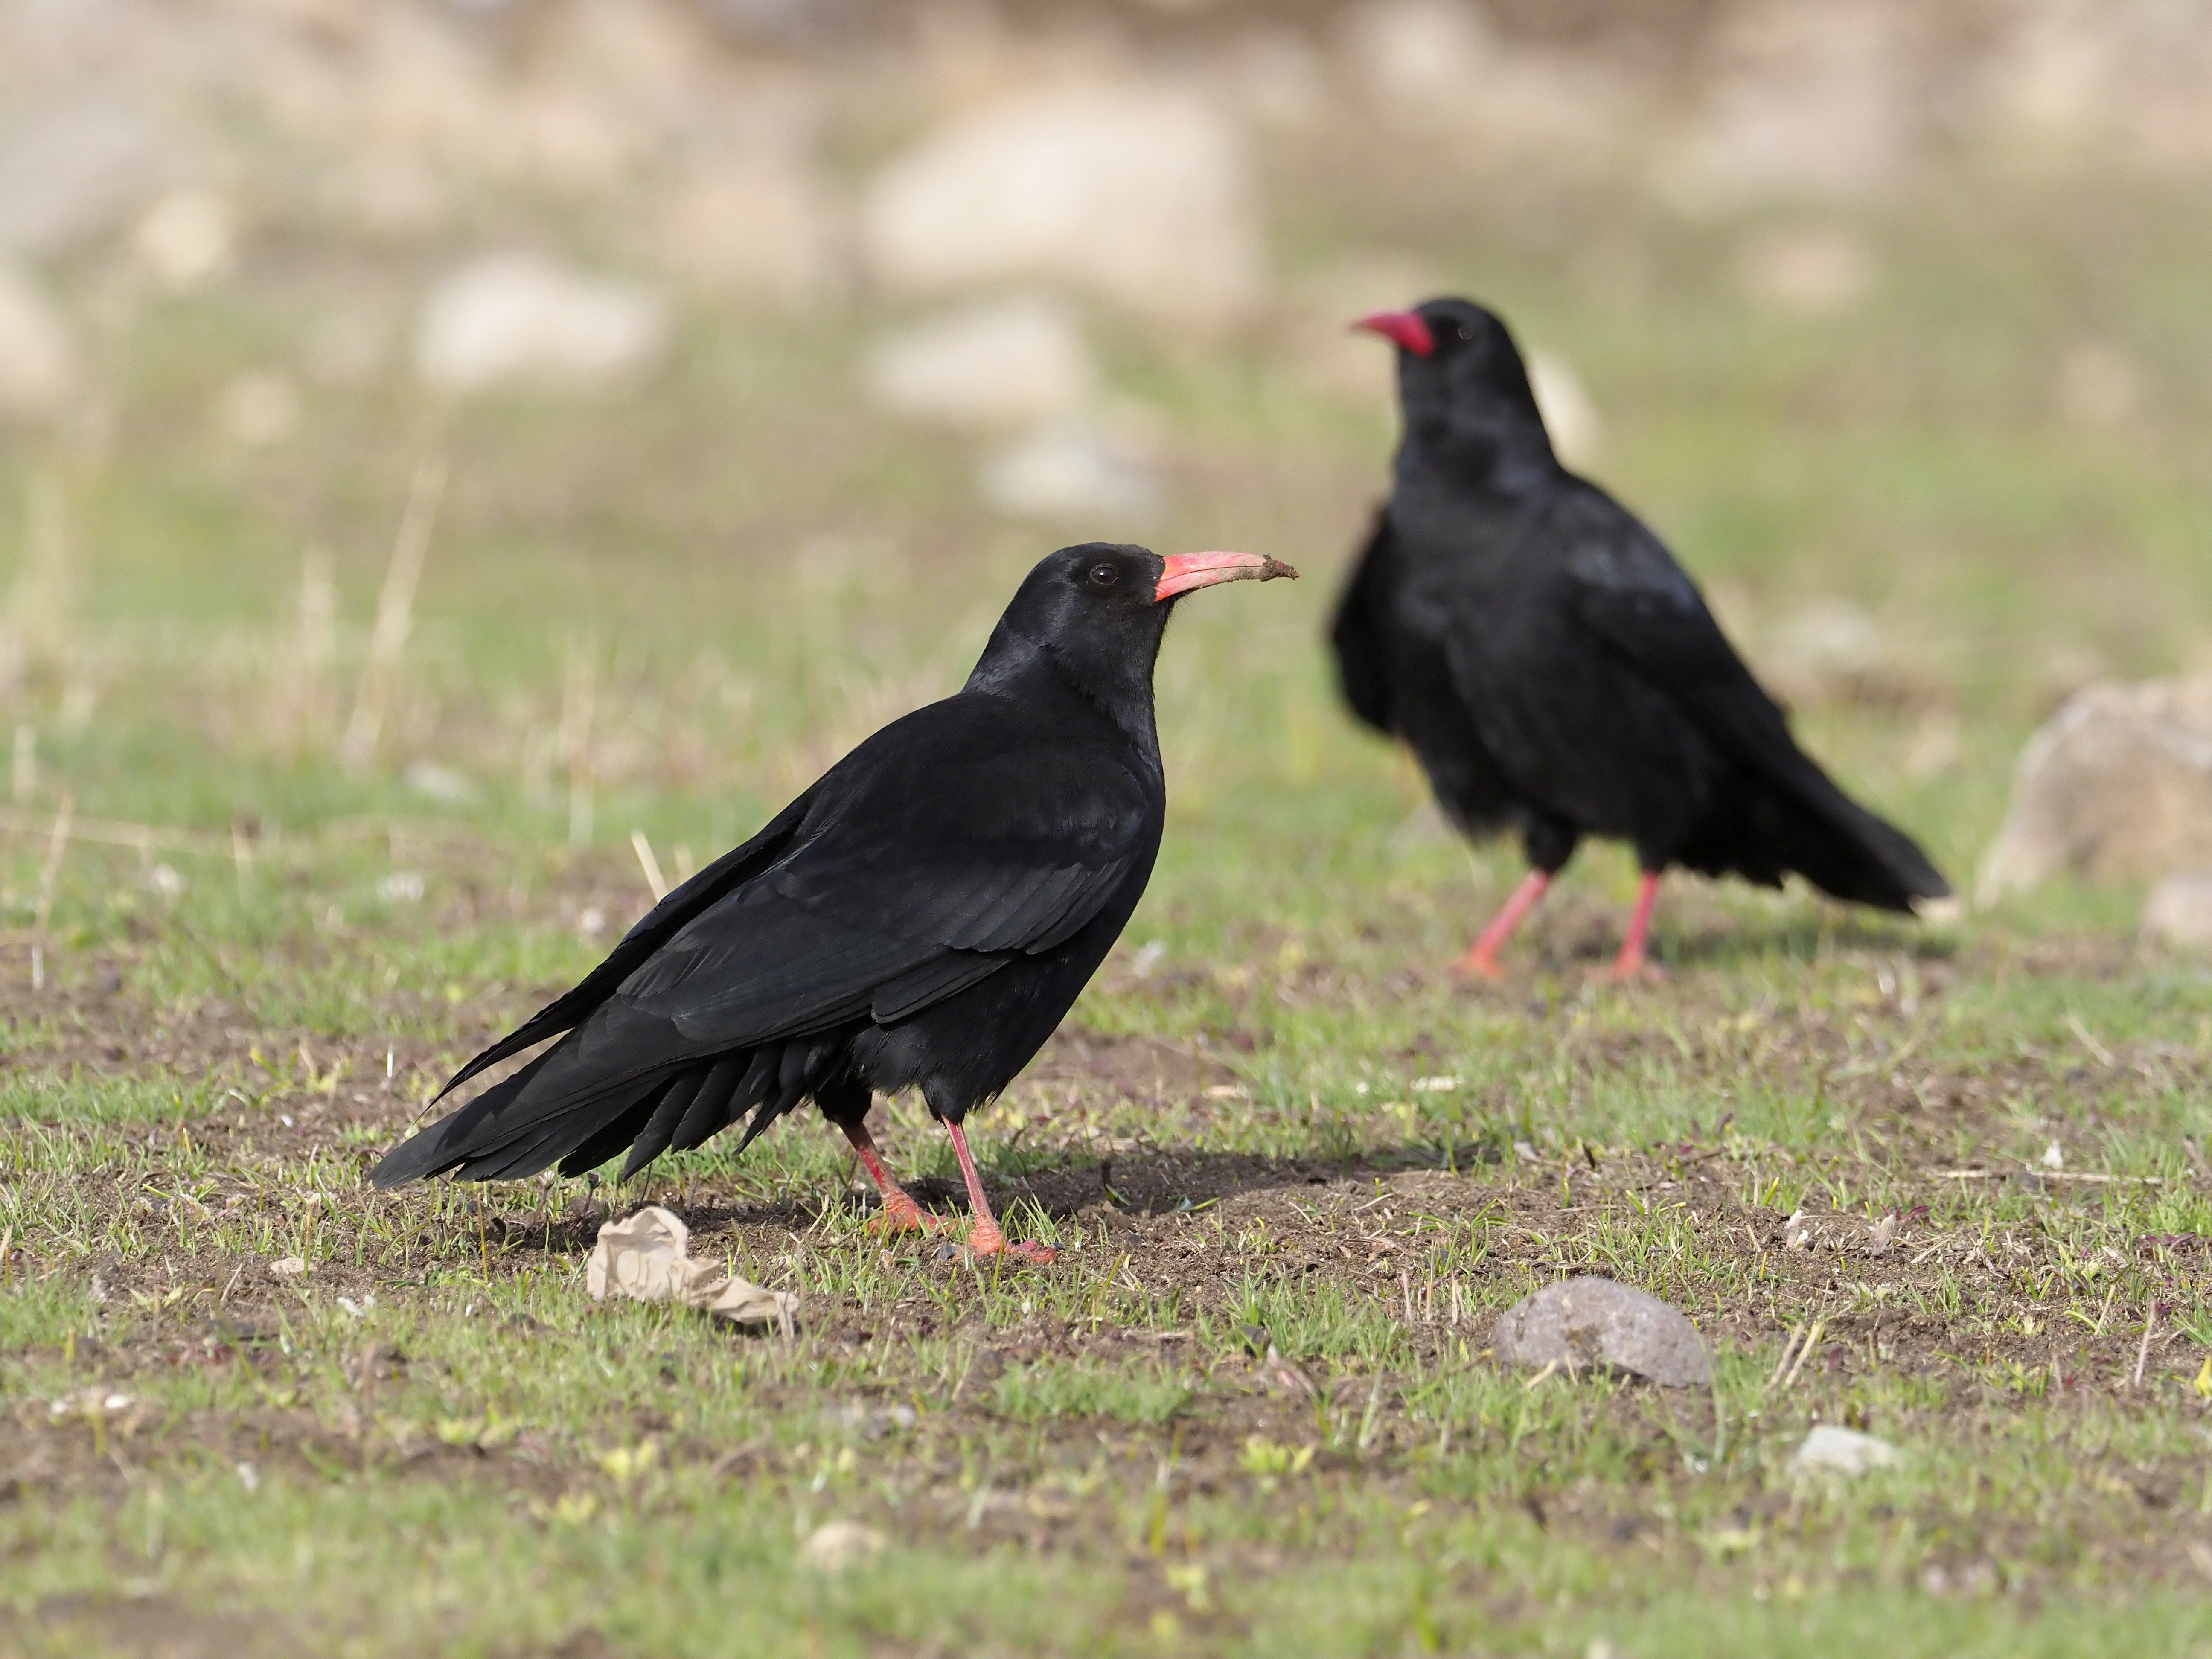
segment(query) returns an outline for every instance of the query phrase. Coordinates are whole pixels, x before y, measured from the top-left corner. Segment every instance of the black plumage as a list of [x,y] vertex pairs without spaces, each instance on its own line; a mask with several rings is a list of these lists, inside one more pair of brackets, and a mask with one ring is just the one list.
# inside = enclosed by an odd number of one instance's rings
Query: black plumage
[[1396,343],[1403,428],[1392,489],[1343,595],[1331,635],[1345,697],[1360,720],[1412,746],[1448,816],[1470,834],[1507,827],[1521,836],[1533,873],[1459,963],[1462,971],[1495,974],[1495,952],[1584,836],[1625,839],[1633,846],[1644,877],[1616,971],[1638,970],[1658,875],[1672,865],[1777,885],[1793,871],[1837,898],[1900,912],[1951,889],[1911,839],[1848,799],[1793,740],[1785,715],[1735,654],[1693,583],[1653,533],[1599,487],[1563,468],[1553,453],[1520,354],[1502,320],[1473,302],[1449,298],[1361,322]]
[[960,1129],[967,1112],[999,1093],[1048,1038],[1122,929],[1146,886],[1163,830],[1164,784],[1153,715],[1152,668],[1175,598],[1200,586],[1296,573],[1250,554],[1158,556],[1138,547],[1091,544],[1049,555],[1024,580],[962,691],[896,720],[859,745],[754,836],[669,893],[580,983],[462,1067],[446,1091],[548,1039],[557,1039],[518,1070],[386,1155],[371,1177],[379,1187],[448,1172],[469,1180],[581,1172],[629,1148],[624,1176],[744,1121],[740,1147],[809,1098],[852,1139],[884,1194],[886,1219],[899,1226],[927,1224],[918,1207],[883,1170],[864,1124],[874,1094],[915,1087],[951,1134],[969,1189],[978,1253],[1003,1249]]

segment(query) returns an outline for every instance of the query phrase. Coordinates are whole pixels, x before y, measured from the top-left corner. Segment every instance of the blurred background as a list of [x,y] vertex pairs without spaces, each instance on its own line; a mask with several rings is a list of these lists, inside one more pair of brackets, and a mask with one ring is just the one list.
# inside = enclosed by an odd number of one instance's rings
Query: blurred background
[[[1355,918],[1387,902],[1441,947],[1513,872],[1510,856],[1466,866],[1407,766],[1341,719],[1318,640],[1334,587],[1382,490],[1394,426],[1388,349],[1344,328],[1363,311],[1459,291],[1498,305],[1520,332],[1561,449],[1668,538],[1818,750],[1966,879],[1997,830],[2021,741],[2081,686],[2210,667],[2212,5],[2160,0],[4,0],[0,21],[0,742],[11,732],[12,908],[27,916],[59,804],[114,847],[139,834],[138,890],[167,893],[301,836],[460,833],[629,867],[634,828],[673,876],[732,842],[869,729],[958,683],[1019,572],[1054,544],[1091,538],[1262,550],[1304,567],[1297,588],[1236,589],[1183,608],[1160,672],[1176,816],[1155,932],[1260,865],[1239,902]],[[420,902],[422,859],[397,840],[356,915]],[[575,902],[561,916],[588,935],[627,918]]]

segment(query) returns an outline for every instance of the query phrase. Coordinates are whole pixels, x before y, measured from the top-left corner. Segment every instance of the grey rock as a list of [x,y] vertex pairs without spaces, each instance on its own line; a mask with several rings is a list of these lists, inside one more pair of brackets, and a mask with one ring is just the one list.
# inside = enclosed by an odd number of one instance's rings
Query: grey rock
[[1492,1353],[1502,1363],[1537,1370],[1553,1365],[1564,1370],[1601,1370],[1668,1387],[1711,1387],[1712,1363],[1700,1336],[1686,1317],[1659,1299],[1608,1279],[1592,1276],[1560,1281],[1530,1295],[1502,1316],[1492,1334]]
[[654,294],[632,285],[592,276],[526,252],[487,255],[463,265],[438,285],[424,308],[416,342],[416,365],[422,380],[452,390],[473,392],[510,381],[583,387],[641,369],[661,355],[670,329],[665,305]]
[[1789,1468],[1792,1474],[1831,1473],[1856,1477],[1875,1468],[1897,1466],[1904,1461],[1900,1449],[1878,1437],[1839,1426],[1821,1424],[1813,1428],[1790,1460]]
[[2144,937],[2181,949],[2201,951],[2212,947],[2212,874],[2191,873],[2169,876],[2154,885],[2146,901],[2140,927]]
[[2094,684],[2075,695],[2031,738],[2018,761],[2008,817],[1978,876],[1977,901],[1984,904],[2064,872],[2093,881],[2142,880],[2212,868],[2212,677],[2201,676],[2131,684]]
[[1073,84],[1001,97],[961,115],[891,161],[871,185],[863,205],[860,240],[872,273],[887,289],[919,295],[1018,282],[1061,283],[1118,302],[1159,321],[1212,326],[1250,310],[1263,295],[1264,258],[1259,200],[1237,132],[1211,100],[1178,86],[1141,82]]
[[951,425],[983,427],[1065,418],[1092,398],[1098,380],[1087,348],[1068,307],[1047,296],[1030,294],[983,302],[913,325],[878,343],[866,366],[867,386],[874,402],[897,413]]
[[30,423],[52,420],[64,413],[82,390],[78,354],[64,319],[30,278],[0,261],[0,421]]
[[1079,421],[1048,423],[988,455],[978,471],[978,485],[988,503],[1006,517],[1059,522],[1100,520],[1133,530],[1154,520],[1161,508],[1161,491],[1157,478],[1140,457],[1108,434]]

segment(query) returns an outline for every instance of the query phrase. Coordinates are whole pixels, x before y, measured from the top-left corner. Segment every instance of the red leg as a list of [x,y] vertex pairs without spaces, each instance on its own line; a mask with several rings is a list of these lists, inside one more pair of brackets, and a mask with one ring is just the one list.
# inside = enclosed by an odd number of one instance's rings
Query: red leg
[[1647,871],[1641,875],[1638,892],[1627,931],[1611,972],[1616,981],[1631,979],[1656,969],[1648,969],[1645,957],[1646,942],[1660,879],[1659,873]]
[[1454,963],[1452,970],[1456,975],[1496,979],[1504,976],[1495,955],[1543,896],[1552,879],[1550,872],[1533,869],[1466,952]]
[[870,1225],[886,1233],[935,1231],[946,1224],[921,1210],[915,1200],[885,1170],[872,1139],[864,1124],[841,1126],[880,1194],[882,1205],[878,1216],[872,1219]]
[[1055,1249],[1030,1242],[1008,1242],[995,1220],[960,1124],[947,1120],[945,1124],[968,1190],[974,1222],[967,1241],[968,1249],[978,1258],[1006,1253],[1040,1265],[1054,1261],[1057,1253]]

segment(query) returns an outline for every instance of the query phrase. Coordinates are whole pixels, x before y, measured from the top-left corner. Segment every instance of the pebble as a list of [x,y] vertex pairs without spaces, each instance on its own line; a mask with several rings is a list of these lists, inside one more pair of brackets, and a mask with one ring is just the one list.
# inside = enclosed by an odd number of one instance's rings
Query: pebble
[[1711,1359],[1700,1336],[1686,1317],[1655,1297],[1610,1279],[1592,1275],[1554,1283],[1523,1299],[1501,1317],[1492,1334],[1492,1351],[1498,1361],[1531,1370],[1559,1369],[1571,1375],[1597,1370],[1641,1378],[1665,1387],[1711,1387]]
[[1789,1461],[1791,1474],[1832,1473],[1855,1477],[1875,1468],[1894,1467],[1903,1462],[1903,1454],[1893,1445],[1876,1437],[1836,1425],[1820,1425],[1813,1428]]

